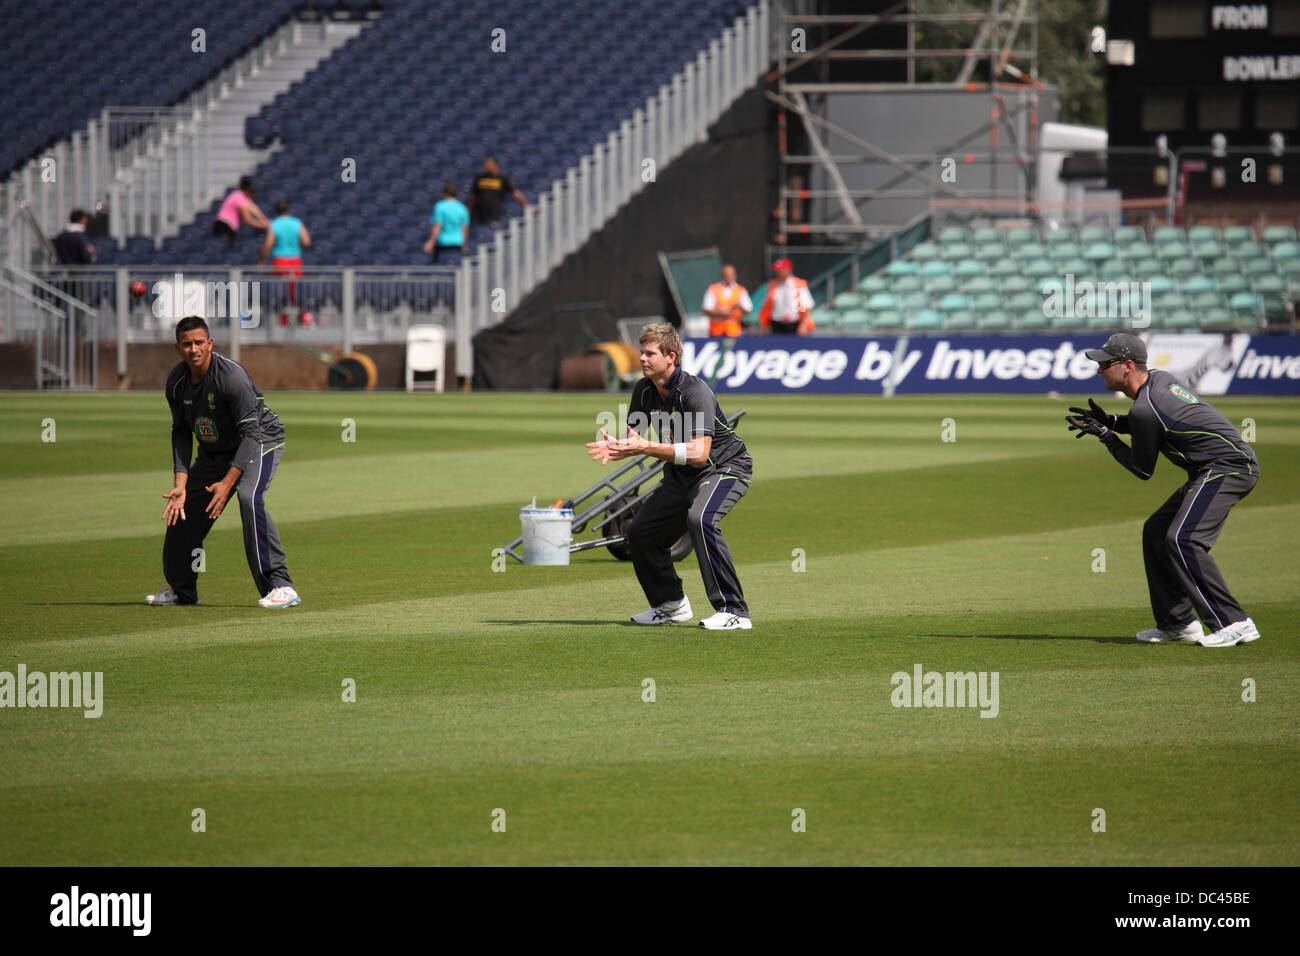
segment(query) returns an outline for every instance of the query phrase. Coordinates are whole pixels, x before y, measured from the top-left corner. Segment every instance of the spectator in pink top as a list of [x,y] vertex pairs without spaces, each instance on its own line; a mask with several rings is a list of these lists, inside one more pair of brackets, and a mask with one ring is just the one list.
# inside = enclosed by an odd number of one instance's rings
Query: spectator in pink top
[[252,179],[246,176],[241,177],[238,188],[230,193],[223,202],[213,225],[213,234],[227,239],[229,248],[233,248],[241,222],[246,223],[251,227],[262,230],[269,228],[269,222],[253,200],[257,188]]

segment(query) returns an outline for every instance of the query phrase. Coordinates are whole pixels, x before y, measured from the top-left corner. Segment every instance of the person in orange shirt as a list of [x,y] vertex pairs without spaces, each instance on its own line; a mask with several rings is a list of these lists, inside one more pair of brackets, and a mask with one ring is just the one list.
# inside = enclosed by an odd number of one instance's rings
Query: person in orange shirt
[[815,327],[810,315],[815,303],[806,281],[793,276],[793,266],[789,259],[781,258],[772,265],[776,277],[769,281],[766,300],[760,312],[760,325],[762,332],[777,334],[808,334]]
[[710,336],[737,337],[742,334],[742,324],[744,317],[753,312],[753,305],[747,290],[737,282],[734,266],[724,265],[721,272],[721,281],[710,285],[703,300],[703,310],[710,320]]

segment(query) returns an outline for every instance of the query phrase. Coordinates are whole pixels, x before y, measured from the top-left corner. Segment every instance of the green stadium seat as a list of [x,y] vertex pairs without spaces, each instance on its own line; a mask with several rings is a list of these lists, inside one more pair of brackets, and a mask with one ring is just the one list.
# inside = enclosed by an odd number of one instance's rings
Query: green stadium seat
[[1082,258],[1082,250],[1078,243],[1069,241],[1061,241],[1047,244],[1048,257],[1055,261]]
[[909,293],[902,296],[901,305],[901,309],[904,313],[919,311],[930,307],[930,297],[923,293],[918,292],[916,293]]
[[953,243],[951,244],[943,244],[940,248],[940,257],[946,261],[952,262],[973,257],[973,249],[968,243]]
[[1300,245],[1295,242],[1288,241],[1284,241],[1272,246],[1271,258],[1276,262],[1283,259],[1291,259],[1300,258]]
[[1211,276],[1198,274],[1186,278],[1183,282],[1182,289],[1185,293],[1191,293],[1209,291],[1218,291],[1220,287],[1219,280]]
[[897,310],[886,310],[870,313],[870,326],[873,330],[898,329],[902,327],[903,321],[902,313]]
[[1044,229],[1043,241],[1049,245],[1054,245],[1066,243],[1077,243],[1078,239],[1077,231],[1073,225],[1065,224],[1054,229],[1050,228]]
[[1202,241],[1197,243],[1192,243],[1192,254],[1203,261],[1208,260],[1214,260],[1226,254],[1226,248],[1216,241]]
[[1179,258],[1186,258],[1192,256],[1192,249],[1187,243],[1174,240],[1168,240],[1162,243],[1155,244],[1155,250],[1157,257],[1163,260],[1169,260]]
[[945,318],[943,314],[931,309],[925,309],[906,314],[904,318],[904,328],[911,330],[942,330],[945,326]]
[[1086,245],[1100,243],[1111,244],[1112,240],[1112,234],[1110,229],[1104,226],[1085,226],[1080,231],[1079,236],[1080,242]]
[[1218,291],[1226,296],[1236,292],[1249,290],[1249,280],[1244,276],[1239,273],[1235,272],[1231,274],[1223,276],[1218,280],[1219,284]]
[[1223,299],[1219,292],[1202,292],[1194,293],[1189,296],[1185,296],[1186,305],[1195,310],[1203,310],[1222,307]]
[[1046,256],[1047,250],[1045,245],[1038,242],[1031,241],[1021,243],[1014,247],[1012,254],[1013,259],[1020,260],[1042,258]]
[[1056,261],[1054,265],[1058,272],[1064,275],[1068,274],[1074,276],[1076,281],[1091,277],[1096,271],[1093,265],[1081,258]]
[[1216,277],[1220,277],[1237,274],[1241,274],[1241,268],[1236,259],[1225,257],[1217,260],[1209,264],[1207,270],[1208,274]]
[[901,299],[899,295],[891,293],[876,293],[869,297],[866,304],[868,309],[873,312],[879,312],[893,310],[898,310],[901,304]]
[[942,296],[938,306],[943,312],[964,311],[968,311],[972,309],[973,305],[972,297],[966,294],[957,292],[952,292]]
[[1150,292],[1155,295],[1179,290],[1179,286],[1177,281],[1167,276],[1153,276],[1148,280]]
[[1219,242],[1221,237],[1220,229],[1216,226],[1210,225],[1198,225],[1189,229],[1188,234],[1188,240],[1194,244],[1201,242]]
[[1130,273],[1130,267],[1125,261],[1118,259],[1113,259],[1101,263],[1099,273],[1101,277],[1112,281],[1116,279],[1127,278]]
[[1124,259],[1129,262],[1135,262],[1156,258],[1155,248],[1149,244],[1142,242],[1136,242],[1121,248],[1121,253]]
[[1180,278],[1200,273],[1201,267],[1195,259],[1189,257],[1172,260],[1167,263],[1167,271],[1169,275]]
[[976,318],[977,328],[983,330],[1004,330],[1012,327],[1012,320],[1010,315],[1004,311],[977,312]]
[[1074,321],[1077,327],[1085,327],[1091,330],[1100,330],[1113,331],[1124,326],[1129,321],[1124,318],[1107,314],[1099,316],[1095,315],[1084,319],[1075,319]]
[[1297,239],[1297,231],[1294,226],[1284,225],[1275,225],[1266,227],[1263,234],[1263,240],[1270,245],[1282,242],[1295,242]]
[[1036,292],[1027,290],[1022,292],[1016,292],[1006,297],[1005,304],[1006,309],[1015,313],[1021,313],[1031,310],[1042,310],[1042,296]]
[[1004,277],[1020,275],[1021,271],[1019,263],[1009,258],[1004,258],[993,263],[990,268],[990,276],[997,277]]
[[979,312],[1002,311],[1002,297],[997,291],[986,291],[973,296],[972,301],[972,307],[974,311]]
[[916,275],[900,275],[892,278],[890,291],[900,295],[909,292],[916,292],[922,290],[922,281],[920,277]]
[[932,296],[955,291],[957,288],[957,279],[949,274],[942,276],[937,276],[927,279],[923,279],[923,289],[927,295]]
[[1179,226],[1161,226],[1154,229],[1152,235],[1152,243],[1159,246],[1171,242],[1177,242],[1186,244],[1187,238],[1185,230]]
[[1053,275],[1036,279],[1032,287],[1033,292],[1041,298],[1054,292],[1060,294],[1064,295],[1065,280],[1063,276],[1057,275]]
[[1300,258],[1296,259],[1286,259],[1278,261],[1277,266],[1277,271],[1279,275],[1295,279],[1300,278]]
[[1120,225],[1115,231],[1114,236],[1114,240],[1117,245],[1123,246],[1135,243],[1146,243],[1147,239],[1145,231],[1142,226],[1132,225]]
[[835,309],[823,306],[819,306],[812,311],[811,318],[818,328],[837,327],[841,325],[841,313]]
[[[850,309],[839,314],[839,327],[844,329],[859,328],[868,328],[872,325],[871,315],[866,309]],[[818,322],[815,315],[814,322]]]
[[1253,227],[1245,225],[1230,226],[1225,228],[1223,233],[1222,240],[1225,244],[1231,247],[1238,245],[1245,242],[1254,242],[1256,237]]
[[1019,313],[1016,324],[1016,328],[1027,329],[1046,329],[1052,327],[1049,319],[1044,313],[1040,303],[1038,308],[1026,310]]
[[976,259],[964,259],[957,263],[955,271],[955,275],[960,278],[967,278],[975,276],[980,276],[988,274],[989,269],[987,264]]
[[910,253],[910,258],[919,262],[923,262],[938,259],[940,250],[937,243],[927,240],[915,246]]
[[1107,242],[1095,242],[1087,245],[1083,252],[1083,258],[1096,262],[1102,262],[1114,259],[1119,256],[1119,248],[1112,244]]
[[1007,252],[1001,244],[984,243],[975,245],[974,258],[982,262],[991,263],[1006,256]]
[[1234,316],[1253,315],[1257,316],[1262,313],[1264,305],[1263,297],[1256,292],[1239,292],[1232,295],[1229,302],[1229,307]]
[[1004,288],[1004,283],[997,282],[992,278],[986,275],[979,275],[967,279],[961,283],[960,290],[969,294],[975,295]]
[[1184,331],[1196,328],[1199,323],[1196,312],[1184,309],[1165,314],[1162,326],[1164,328],[1176,331]]
[[874,276],[869,276],[860,282],[858,291],[863,294],[869,295],[879,292],[887,292],[891,290],[890,280],[883,276],[876,275]]
[[1256,276],[1268,273],[1275,273],[1276,269],[1270,260],[1263,258],[1247,259],[1241,263],[1241,271],[1244,276]]
[[1018,227],[1007,230],[1006,235],[1006,241],[1009,249],[1023,244],[1029,242],[1033,242],[1037,241],[1037,235],[1034,229],[1030,227]]
[[1056,275],[1058,270],[1048,259],[1036,259],[1021,263],[1022,270],[1025,275],[1031,278],[1041,278],[1047,276]]
[[865,297],[855,292],[845,292],[837,296],[834,301],[834,306],[837,311],[843,312],[862,308],[866,304],[867,300]]
[[1208,309],[1200,310],[1197,328],[1204,327],[1226,327],[1231,325],[1233,321],[1232,313],[1221,305]]
[[962,243],[969,243],[971,236],[970,230],[967,227],[958,225],[950,225],[942,228],[938,235],[938,239],[941,244]]
[[998,282],[998,288],[1005,294],[1030,290],[1034,288],[1035,284],[1029,277],[1022,275],[1018,273],[1007,277]]
[[1148,259],[1139,261],[1135,263],[1130,263],[1132,275],[1141,278],[1166,274],[1166,266],[1158,260],[1154,259]]
[[1171,312],[1184,309],[1186,305],[1183,294],[1178,291],[1157,293],[1152,294],[1152,308],[1167,312]]
[[920,270],[920,274],[923,278],[937,276],[947,276],[952,274],[953,268],[951,263],[941,260],[925,261]]
[[889,263],[886,270],[889,275],[914,275],[918,273],[919,267],[916,262],[903,259],[898,259]]
[[1243,260],[1251,258],[1265,257],[1269,256],[1269,247],[1265,244],[1251,239],[1235,245],[1228,246],[1232,258]]
[[947,314],[945,326],[948,331],[960,331],[973,330],[977,328],[977,318],[975,312],[965,311],[955,311]]
[[1264,301],[1264,308],[1267,315],[1279,315],[1285,313],[1287,301],[1287,291],[1288,281],[1275,274],[1256,277],[1252,282],[1252,291],[1261,296]]
[[976,227],[972,232],[971,240],[974,244],[995,243],[1001,246],[1005,246],[1005,236],[1003,230],[993,227]]

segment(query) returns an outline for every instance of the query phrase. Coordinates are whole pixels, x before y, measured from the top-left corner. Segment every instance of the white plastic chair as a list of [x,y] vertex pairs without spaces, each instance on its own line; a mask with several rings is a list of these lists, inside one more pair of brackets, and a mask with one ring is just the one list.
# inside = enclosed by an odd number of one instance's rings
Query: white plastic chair
[[[440,393],[444,391],[446,334],[442,325],[412,325],[408,330],[406,356],[406,391],[411,392],[418,388],[433,388]],[[434,379],[416,381],[416,372],[436,374]]]

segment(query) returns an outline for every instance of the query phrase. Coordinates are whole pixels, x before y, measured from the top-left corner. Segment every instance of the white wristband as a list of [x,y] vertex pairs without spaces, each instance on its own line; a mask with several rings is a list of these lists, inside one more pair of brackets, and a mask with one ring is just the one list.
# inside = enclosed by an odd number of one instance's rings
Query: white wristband
[[687,460],[687,443],[677,443],[673,445],[674,455],[674,464],[679,465],[684,465]]

